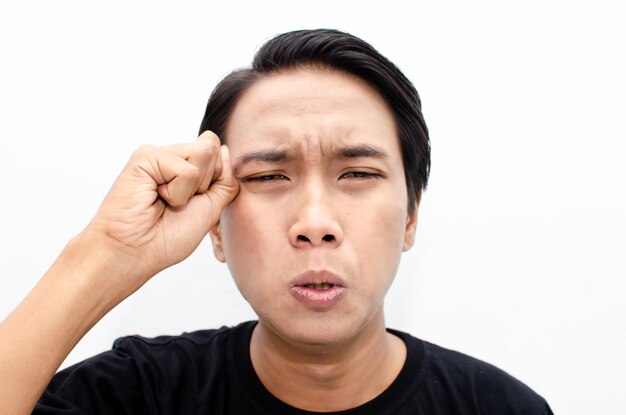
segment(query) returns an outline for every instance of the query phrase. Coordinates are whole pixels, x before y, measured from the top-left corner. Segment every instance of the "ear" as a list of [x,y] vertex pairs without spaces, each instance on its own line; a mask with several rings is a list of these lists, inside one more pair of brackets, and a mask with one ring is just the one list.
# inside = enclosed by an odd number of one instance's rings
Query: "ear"
[[223,263],[225,262],[225,258],[222,241],[220,222],[219,221],[208,231],[211,237],[213,248],[214,254],[217,260]]
[[415,205],[413,211],[407,219],[403,248],[403,251],[407,251],[413,246],[415,239],[416,228],[418,221],[418,212],[421,196],[421,191],[416,198]]

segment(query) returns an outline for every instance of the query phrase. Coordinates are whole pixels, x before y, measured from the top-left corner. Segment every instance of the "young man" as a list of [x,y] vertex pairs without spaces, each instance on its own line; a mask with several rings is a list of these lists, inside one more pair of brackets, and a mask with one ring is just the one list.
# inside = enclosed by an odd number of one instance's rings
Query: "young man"
[[[546,402],[523,384],[490,365],[384,327],[383,299],[395,275],[401,253],[413,244],[420,195],[426,185],[429,168],[429,141],[416,90],[398,69],[362,40],[341,32],[322,30],[290,32],[272,39],[259,50],[251,68],[233,72],[220,83],[209,100],[198,141],[161,148],[143,146],[132,156],[87,228],[71,242],[31,293],[0,326],[0,413],[59,413],[304,414],[313,412],[363,414],[551,414]],[[258,320],[234,327],[152,339],[129,337],[118,340],[110,350],[52,376],[74,345],[105,314],[161,270],[186,258],[209,232],[216,257],[228,265],[238,287],[258,316]]]

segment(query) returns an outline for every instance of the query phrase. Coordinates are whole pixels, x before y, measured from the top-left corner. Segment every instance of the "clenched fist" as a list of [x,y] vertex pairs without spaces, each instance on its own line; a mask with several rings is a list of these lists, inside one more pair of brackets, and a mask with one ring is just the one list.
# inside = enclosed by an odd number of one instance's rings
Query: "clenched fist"
[[108,312],[161,270],[182,260],[191,254],[211,228],[218,223],[222,211],[239,193],[239,184],[232,174],[228,150],[212,132],[204,132],[195,143],[175,145],[161,148],[145,146],[136,151],[113,185],[93,219],[81,233],[71,240],[47,272],[24,300],[0,325],[0,386],[0,413],[30,413],[46,385],[65,357],[90,328]]
[[142,146],[133,155],[113,185],[97,213],[84,232],[90,240],[95,240],[99,249],[104,249],[119,261],[124,261],[124,278],[129,284],[128,288],[132,293],[156,273],[184,259],[192,253],[211,228],[218,222],[222,211],[236,196],[239,190],[238,181],[233,177],[227,146],[221,146],[218,138],[214,133],[207,131],[202,134],[196,142],[165,147]]

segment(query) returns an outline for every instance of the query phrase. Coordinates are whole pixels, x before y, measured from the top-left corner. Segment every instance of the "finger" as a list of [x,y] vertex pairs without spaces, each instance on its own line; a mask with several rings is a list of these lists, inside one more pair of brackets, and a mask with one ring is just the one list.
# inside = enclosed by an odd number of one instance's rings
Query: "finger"
[[230,151],[227,145],[222,145],[220,148],[220,174],[216,179],[216,183],[225,186],[234,191],[238,192],[239,188],[239,181],[234,177],[230,155]]
[[[222,149],[226,145],[222,145],[219,150],[219,152],[213,172],[211,180],[212,183],[218,180],[222,174],[224,166],[224,160],[223,162],[224,155],[222,154],[224,150]],[[229,158],[228,152],[228,148],[226,147],[227,157]]]
[[213,178],[215,166],[219,162],[219,152],[220,142],[218,137],[210,131],[206,131],[200,136],[196,142],[192,143],[177,144],[163,147],[164,150],[171,152],[184,159],[198,168],[199,172],[198,183],[193,193],[202,193],[207,190]]
[[[195,193],[203,193],[207,191],[215,176],[215,168],[221,168],[220,141],[216,134],[210,131],[204,131],[199,137],[196,143],[196,147],[199,147],[198,151],[187,160],[193,164],[203,164],[206,168],[201,171],[201,176],[199,185]],[[208,155],[208,160],[204,159]]]
[[162,148],[173,152],[181,157],[186,158],[191,154],[195,145],[202,140],[207,140],[218,148],[221,146],[221,142],[218,136],[210,130],[207,130],[200,134],[195,142],[187,143],[181,143],[165,146],[162,147]]
[[220,149],[220,157],[222,166],[219,175],[209,188],[207,194],[216,208],[213,210],[215,217],[211,218],[210,222],[215,223],[218,221],[222,211],[237,195],[239,191],[239,182],[234,178],[231,165],[229,150],[226,145],[222,145]]
[[163,149],[157,148],[147,156],[147,163],[141,168],[150,175],[157,185],[157,191],[160,197],[170,205],[176,207],[185,205],[190,196],[194,194],[197,187],[199,172],[198,168],[177,155]]
[[195,230],[200,230],[205,235],[217,224],[225,207],[236,197],[239,191],[239,183],[232,174],[228,149],[225,145],[220,148],[220,156],[221,162],[224,167],[220,176],[216,181],[212,183],[207,192],[190,197],[188,202],[181,210],[165,212],[168,214],[179,214],[184,210],[189,219],[184,222],[189,225]]

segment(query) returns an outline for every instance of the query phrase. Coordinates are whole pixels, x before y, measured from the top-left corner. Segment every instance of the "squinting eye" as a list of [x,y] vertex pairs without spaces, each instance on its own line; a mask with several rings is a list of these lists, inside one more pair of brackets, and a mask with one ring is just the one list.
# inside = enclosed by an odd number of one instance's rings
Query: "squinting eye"
[[379,177],[379,174],[366,172],[359,171],[355,171],[353,172],[348,172],[341,175],[340,178],[355,179],[360,179],[375,178]]
[[288,178],[284,175],[276,174],[272,174],[270,175],[266,175],[248,178],[246,181],[257,182],[269,182],[279,180],[288,180]]

